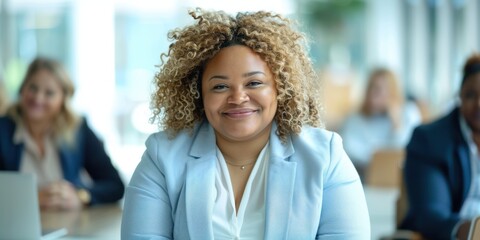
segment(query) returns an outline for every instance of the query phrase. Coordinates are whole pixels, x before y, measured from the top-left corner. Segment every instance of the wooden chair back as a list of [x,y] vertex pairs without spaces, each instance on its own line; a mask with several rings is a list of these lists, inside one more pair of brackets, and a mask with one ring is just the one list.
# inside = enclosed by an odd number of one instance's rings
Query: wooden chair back
[[398,188],[400,187],[402,167],[405,155],[404,150],[380,150],[373,155],[366,172],[366,184],[369,186],[391,188]]

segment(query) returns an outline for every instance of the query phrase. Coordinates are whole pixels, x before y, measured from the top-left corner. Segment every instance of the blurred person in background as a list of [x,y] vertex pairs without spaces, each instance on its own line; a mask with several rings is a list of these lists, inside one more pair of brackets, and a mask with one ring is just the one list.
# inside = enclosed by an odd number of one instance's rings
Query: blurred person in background
[[428,239],[467,239],[470,223],[473,218],[480,215],[480,155],[478,151],[480,147],[480,54],[476,53],[469,58],[464,65],[460,93],[460,105],[447,115],[429,124],[423,125],[416,128],[408,145],[404,173],[409,209],[401,227],[419,232]]
[[[63,210],[76,209],[89,205],[114,202],[122,198],[124,190],[124,185],[104,149],[103,143],[98,139],[87,124],[86,120],[79,117],[73,112],[70,106],[70,102],[74,92],[74,85],[61,65],[54,60],[43,58],[37,58],[30,64],[19,90],[19,100],[8,108],[6,116],[0,118],[0,170],[18,171],[24,173],[30,173],[36,176],[39,189],[39,204],[42,209],[58,209]],[[86,171],[91,181],[86,182],[83,175]]]
[[2,116],[5,112],[8,106],[8,98],[4,84],[3,80],[0,76],[0,116]]
[[411,102],[406,102],[395,74],[391,71],[385,68],[379,68],[372,71],[369,77],[365,96],[359,111],[348,116],[345,121],[339,132],[343,139],[344,146],[345,150],[357,169],[362,179],[364,179],[366,169],[368,166],[371,158],[376,151],[384,149],[401,149],[405,147],[409,139],[414,128],[421,123],[422,118],[420,112],[415,103]]
[[364,195],[359,177],[344,150],[339,136],[321,128],[320,109],[321,105],[316,82],[317,78],[307,54],[303,35],[295,30],[289,20],[275,14],[266,12],[240,13],[234,18],[222,12],[210,12],[198,10],[189,13],[198,21],[192,25],[170,32],[169,37],[173,40],[160,71],[156,76],[157,90],[153,97],[154,113],[166,127],[165,131],[151,135],[146,143],[146,150],[127,188],[122,223],[122,239],[324,239],[370,239],[369,218]]

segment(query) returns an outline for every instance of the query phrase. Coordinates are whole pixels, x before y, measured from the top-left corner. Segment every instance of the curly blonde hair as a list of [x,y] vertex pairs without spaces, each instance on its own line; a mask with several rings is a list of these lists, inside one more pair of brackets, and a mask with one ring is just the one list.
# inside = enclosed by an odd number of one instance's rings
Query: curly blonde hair
[[306,40],[303,34],[295,30],[292,22],[284,17],[270,12],[238,13],[234,18],[221,11],[211,12],[197,9],[188,12],[197,22],[182,29],[176,29],[168,33],[169,40],[173,41],[167,54],[163,53],[161,59],[160,71],[155,75],[154,82],[157,88],[152,97],[153,116],[152,121],[157,121],[174,136],[180,131],[186,129],[193,129],[195,123],[205,120],[200,90],[202,72],[207,62],[215,56],[222,48],[234,45],[243,45],[249,47],[265,61],[273,73],[276,83],[278,107],[274,119],[278,125],[277,134],[284,142],[288,134],[299,134],[303,125],[323,127],[321,116],[320,86],[306,50]]

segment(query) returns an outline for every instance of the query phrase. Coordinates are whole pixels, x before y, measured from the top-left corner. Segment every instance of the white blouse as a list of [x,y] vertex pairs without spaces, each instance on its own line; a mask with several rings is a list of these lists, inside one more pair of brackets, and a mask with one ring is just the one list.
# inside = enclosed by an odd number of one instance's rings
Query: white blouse
[[264,239],[265,213],[265,202],[267,166],[269,157],[268,142],[260,153],[247,182],[239,207],[237,214],[236,211],[234,194],[227,165],[223,156],[217,147],[217,161],[216,165],[217,169],[215,184],[216,195],[215,200],[212,217],[213,225],[214,239]]
[[18,124],[13,139],[14,143],[24,143],[24,149],[21,156],[19,171],[23,173],[30,173],[35,176],[39,189],[47,186],[52,183],[63,179],[63,172],[61,168],[60,159],[55,143],[49,136],[45,137],[44,142],[45,152],[43,156],[42,155],[39,148],[23,125]]
[[469,147],[470,153],[470,157],[472,176],[470,188],[467,197],[464,202],[460,211],[460,217],[464,220],[471,220],[480,215],[480,159],[480,155],[476,145],[473,139],[472,131],[468,126],[464,118],[460,116],[460,124],[462,133]]

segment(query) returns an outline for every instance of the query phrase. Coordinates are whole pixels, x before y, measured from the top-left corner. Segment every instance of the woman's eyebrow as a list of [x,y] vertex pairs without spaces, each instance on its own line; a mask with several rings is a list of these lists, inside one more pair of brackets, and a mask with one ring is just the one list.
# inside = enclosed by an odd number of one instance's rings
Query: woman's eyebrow
[[216,78],[224,80],[228,80],[228,77],[223,75],[215,75],[211,77],[210,76],[209,81],[213,79],[218,79]]
[[[248,72],[243,74],[242,77],[246,78],[249,77],[259,74],[263,75],[267,75],[264,72],[260,71],[251,71],[253,72]],[[215,75],[211,77],[210,76],[209,80],[216,79],[226,80],[230,79],[226,76],[222,75]]]
[[252,71],[254,72],[249,72],[242,75],[244,77],[250,77],[254,75],[260,74],[265,75],[265,73],[261,71]]

